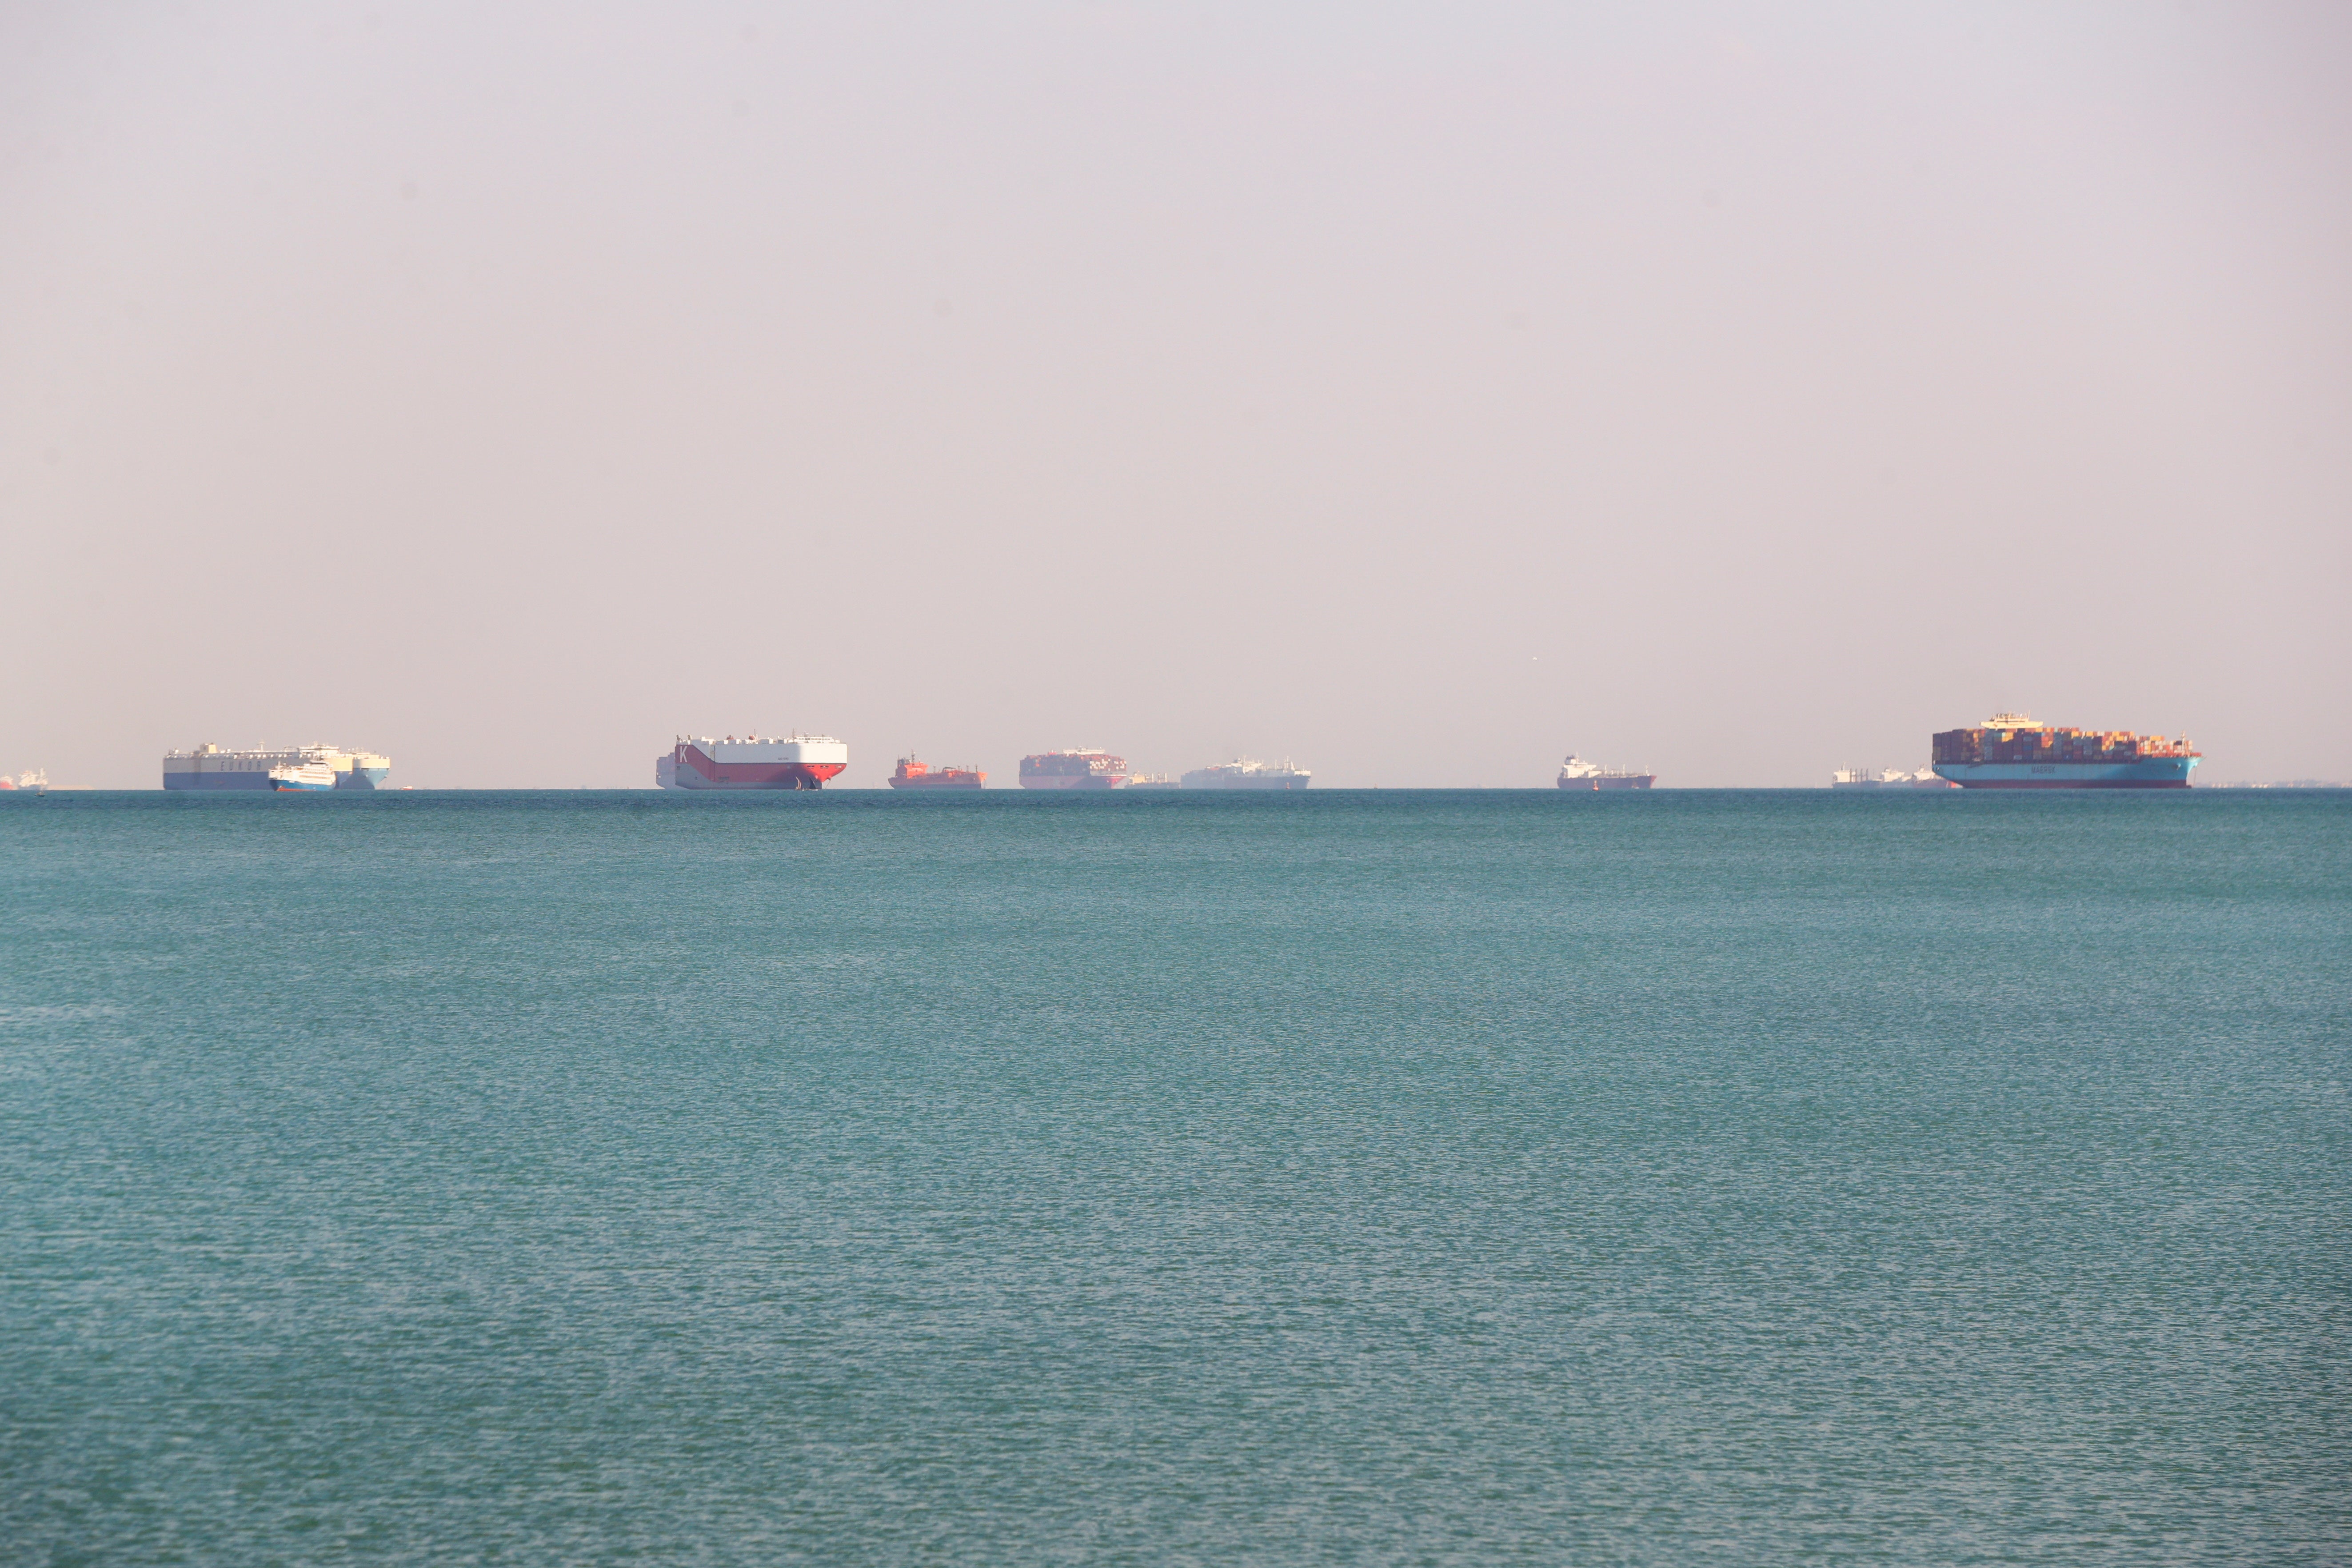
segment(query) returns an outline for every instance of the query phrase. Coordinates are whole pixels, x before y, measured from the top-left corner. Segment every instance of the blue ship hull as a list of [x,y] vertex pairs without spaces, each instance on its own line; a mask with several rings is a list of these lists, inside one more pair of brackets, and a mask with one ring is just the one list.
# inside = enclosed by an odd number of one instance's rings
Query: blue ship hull
[[169,791],[213,792],[217,791],[268,791],[273,787],[267,769],[238,772],[166,772],[163,775],[163,787]]
[[2189,775],[2199,759],[2192,756],[2111,763],[1935,763],[1936,774],[1967,788],[2025,789],[2148,789],[2189,787]]
[[[267,769],[237,772],[166,772],[163,776],[163,787],[168,791],[188,792],[240,791],[269,791],[274,787]],[[354,769],[335,774],[335,790],[372,790],[380,786],[390,770],[386,768]]]

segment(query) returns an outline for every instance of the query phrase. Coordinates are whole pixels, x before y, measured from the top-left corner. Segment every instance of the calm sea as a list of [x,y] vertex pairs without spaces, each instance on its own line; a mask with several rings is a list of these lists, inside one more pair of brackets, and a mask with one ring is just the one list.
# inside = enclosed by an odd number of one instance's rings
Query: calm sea
[[645,793],[221,798],[83,795],[0,800],[0,1561],[44,1563],[2345,1563],[2352,1542],[2352,796],[2332,794],[1842,796],[1746,793],[684,798]]

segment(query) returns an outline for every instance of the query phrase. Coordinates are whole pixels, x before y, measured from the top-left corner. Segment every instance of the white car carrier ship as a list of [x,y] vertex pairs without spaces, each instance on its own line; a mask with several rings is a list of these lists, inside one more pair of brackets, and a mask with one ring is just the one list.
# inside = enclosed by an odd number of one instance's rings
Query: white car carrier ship
[[207,743],[185,752],[167,752],[163,762],[163,787],[168,791],[269,791],[282,787],[271,776],[278,771],[323,767],[331,777],[331,788],[341,790],[372,790],[381,787],[392,765],[388,756],[321,744],[277,749],[227,750]]
[[815,790],[846,768],[849,755],[845,744],[834,737],[796,733],[782,737],[679,737],[671,752],[656,759],[656,784],[662,789],[740,791]]

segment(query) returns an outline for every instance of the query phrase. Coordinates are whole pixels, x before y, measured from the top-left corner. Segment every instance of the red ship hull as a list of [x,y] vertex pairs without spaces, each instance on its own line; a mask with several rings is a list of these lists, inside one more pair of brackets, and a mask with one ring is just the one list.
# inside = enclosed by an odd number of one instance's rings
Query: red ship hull
[[735,791],[817,789],[845,768],[845,763],[724,763],[714,761],[696,746],[687,742],[678,746],[674,755],[676,764],[675,780],[678,788]]

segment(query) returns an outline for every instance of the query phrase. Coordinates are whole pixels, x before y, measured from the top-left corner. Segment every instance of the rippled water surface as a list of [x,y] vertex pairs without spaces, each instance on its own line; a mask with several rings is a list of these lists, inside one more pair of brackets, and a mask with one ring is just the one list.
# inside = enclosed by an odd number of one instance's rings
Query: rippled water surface
[[2352,1532],[2352,800],[2336,794],[1843,797],[1826,792],[1581,796],[1521,793],[680,799],[646,795],[0,799],[0,1560],[60,1563],[2344,1563]]

